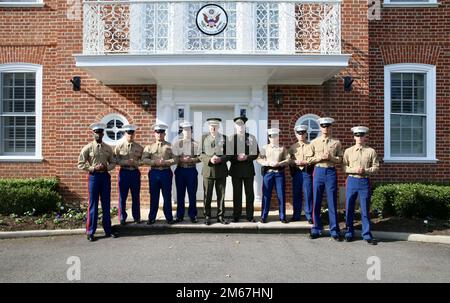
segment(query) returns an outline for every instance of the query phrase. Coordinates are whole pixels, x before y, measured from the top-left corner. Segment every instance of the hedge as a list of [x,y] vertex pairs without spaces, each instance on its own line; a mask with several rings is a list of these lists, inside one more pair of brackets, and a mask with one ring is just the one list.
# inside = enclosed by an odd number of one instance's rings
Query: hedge
[[62,197],[57,191],[59,181],[55,178],[39,178],[37,179],[0,179],[0,213],[6,215],[14,213],[17,214],[22,215],[26,212],[34,212],[36,215],[50,212],[56,210],[62,202]]
[[412,217],[423,218],[430,217],[446,219],[450,218],[450,186],[431,185],[416,183],[411,184],[392,184],[377,186],[373,192],[372,199],[372,209],[382,213],[383,215],[387,215],[411,218]]

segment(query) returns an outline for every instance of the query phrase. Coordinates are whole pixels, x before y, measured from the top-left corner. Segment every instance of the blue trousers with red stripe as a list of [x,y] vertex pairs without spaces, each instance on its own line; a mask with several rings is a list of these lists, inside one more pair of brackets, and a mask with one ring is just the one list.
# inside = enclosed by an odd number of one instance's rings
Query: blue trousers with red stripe
[[127,219],[126,204],[127,197],[129,191],[131,191],[132,203],[132,216],[135,221],[140,221],[140,199],[141,177],[140,169],[132,170],[121,169],[119,173],[118,183],[120,195],[119,198],[119,217],[121,221],[125,221]]
[[354,230],[353,226],[355,207],[357,197],[359,196],[361,213],[362,225],[362,237],[364,240],[368,240],[372,239],[372,235],[370,231],[370,200],[371,196],[370,189],[370,180],[367,178],[357,178],[350,176],[347,178],[346,189],[346,228],[345,237],[352,238],[354,235]]
[[175,171],[175,178],[177,194],[177,207],[176,218],[180,219],[184,218],[185,212],[185,195],[187,190],[189,202],[188,215],[190,218],[194,218],[197,216],[196,197],[197,190],[198,186],[198,172],[196,167],[189,168],[177,167]]
[[313,185],[313,226],[310,233],[318,236],[323,228],[320,215],[322,200],[324,191],[326,191],[328,208],[330,231],[331,236],[338,236],[340,232],[338,223],[337,212],[337,177],[335,168],[325,168],[316,166],[314,170]]
[[293,206],[293,219],[299,220],[301,215],[302,209],[302,204],[303,198],[302,193],[303,191],[305,203],[304,210],[305,208],[305,215],[308,221],[312,218],[312,206],[313,202],[312,187],[312,176],[306,172],[299,170],[298,169],[292,177]]
[[173,220],[171,200],[172,184],[172,180],[173,174],[171,169],[157,170],[159,169],[151,169],[148,174],[149,179],[150,195],[150,207],[149,220],[155,220],[158,212],[160,192],[162,192],[163,198],[163,210],[165,217],[168,222]]
[[99,198],[101,198],[102,213],[102,220],[103,228],[106,234],[111,234],[112,230],[111,226],[110,209],[111,180],[110,174],[106,172],[101,173],[97,172],[89,173],[88,182],[89,197],[88,214],[86,231],[88,235],[94,235],[96,231],[98,219],[98,208]]
[[280,220],[285,220],[285,177],[284,170],[280,172],[267,172],[263,177],[263,187],[262,210],[262,214],[261,216],[262,220],[267,220],[268,215],[270,208],[272,192],[273,188],[275,187],[276,192],[279,205],[279,214]]

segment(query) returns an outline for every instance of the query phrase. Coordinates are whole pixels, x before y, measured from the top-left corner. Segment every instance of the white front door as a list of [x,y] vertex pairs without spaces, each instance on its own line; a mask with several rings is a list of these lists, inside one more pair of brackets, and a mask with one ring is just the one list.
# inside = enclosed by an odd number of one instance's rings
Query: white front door
[[[207,105],[203,105],[199,106],[190,106],[190,121],[201,118],[201,125],[203,126],[202,133],[209,133],[208,124],[206,123],[206,119],[211,118],[222,118],[222,123],[219,132],[228,136],[233,134],[233,121],[235,110],[234,106],[224,106],[220,105],[216,106]],[[197,165],[198,173],[198,183],[197,200],[203,200],[204,196],[202,169],[203,165],[202,163]],[[233,197],[233,190],[232,186],[231,177],[227,177],[225,200],[232,201]],[[214,190],[213,195],[213,202],[216,198],[216,194]],[[195,121],[195,125],[198,125],[200,121]],[[227,165],[230,167],[230,163],[228,161]]]

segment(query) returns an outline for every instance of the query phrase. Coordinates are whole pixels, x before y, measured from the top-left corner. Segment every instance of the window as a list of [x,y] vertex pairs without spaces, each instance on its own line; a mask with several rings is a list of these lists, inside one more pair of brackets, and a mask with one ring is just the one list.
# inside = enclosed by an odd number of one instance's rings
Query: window
[[14,161],[27,160],[42,160],[41,149],[41,110],[42,68],[40,65],[28,64],[6,64],[0,66],[0,160]]
[[107,115],[100,121],[106,124],[105,135],[103,139],[105,143],[110,145],[114,145],[118,144],[121,139],[122,139],[124,135],[124,131],[121,130],[123,126],[123,125],[128,124],[128,123],[127,119],[123,116],[119,114],[114,113]]
[[299,124],[308,126],[307,137],[308,142],[312,141],[314,139],[319,136],[320,136],[320,129],[319,125],[317,121],[320,118],[316,115],[312,114],[308,114],[303,116],[298,119],[295,125]]
[[279,20],[278,3],[256,3],[256,24],[256,48],[259,52],[259,50],[279,50]]
[[388,7],[412,7],[417,6],[415,7],[426,6],[438,6],[437,0],[384,0],[384,2],[383,6]]
[[43,7],[44,5],[43,0],[0,0],[0,7]]
[[436,109],[435,100],[436,96],[435,77],[435,66],[419,64],[394,64],[385,67],[385,161],[436,161],[435,156],[435,121]]

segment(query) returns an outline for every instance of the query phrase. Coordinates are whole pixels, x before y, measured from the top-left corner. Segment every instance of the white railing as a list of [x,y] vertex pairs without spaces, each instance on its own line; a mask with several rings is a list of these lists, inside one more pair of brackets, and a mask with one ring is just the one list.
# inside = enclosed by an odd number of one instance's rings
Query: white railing
[[[262,1],[252,0],[205,2],[184,0],[180,1],[128,0],[107,1],[85,0],[83,5],[84,13],[84,43],[83,53],[89,55],[110,54],[114,53],[127,54],[177,54],[194,53],[217,54],[227,53],[242,54],[341,54],[341,0],[302,0],[293,2],[289,1],[269,0]],[[228,24],[223,32],[214,36],[205,35],[197,28],[196,17],[199,8],[210,3],[219,5],[227,12]]]

